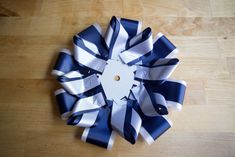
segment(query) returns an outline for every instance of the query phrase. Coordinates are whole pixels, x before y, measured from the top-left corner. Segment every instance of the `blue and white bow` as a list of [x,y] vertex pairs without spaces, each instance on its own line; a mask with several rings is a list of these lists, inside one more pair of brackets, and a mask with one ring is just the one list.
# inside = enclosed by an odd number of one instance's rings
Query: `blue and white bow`
[[[141,22],[122,18],[112,17],[108,27],[106,33],[102,33],[100,26],[97,24],[92,25],[74,36],[73,40],[74,50],[73,54],[67,49],[61,50],[54,68],[52,72],[63,87],[55,92],[62,119],[67,120],[67,124],[81,127],[85,127],[81,140],[109,149],[113,146],[115,131],[128,141],[133,144],[135,143],[139,134],[150,144],[163,133],[171,127],[172,123],[166,116],[169,108],[180,110],[182,106],[187,83],[183,81],[170,80],[169,77],[178,64],[179,60],[171,57],[179,50],[160,32],[153,40],[151,28],[147,28],[141,32]],[[99,80],[99,75],[103,75],[102,74],[109,59],[119,59],[129,66],[135,66],[134,78],[137,83],[133,85],[128,97],[123,97],[122,104],[117,104],[113,101],[106,98],[105,93]]]

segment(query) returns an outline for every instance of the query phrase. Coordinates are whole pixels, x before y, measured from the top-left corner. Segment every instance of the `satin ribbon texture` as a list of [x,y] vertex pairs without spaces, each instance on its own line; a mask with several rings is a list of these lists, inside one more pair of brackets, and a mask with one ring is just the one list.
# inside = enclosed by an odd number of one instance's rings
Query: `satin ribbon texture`
[[[57,79],[63,88],[56,90],[55,93],[62,119],[67,121],[67,124],[85,128],[81,138],[82,140],[108,149],[112,148],[116,132],[121,136],[132,144],[136,143],[139,133],[147,143],[151,144],[161,135],[173,125],[167,117],[169,109],[181,110],[186,88],[186,82],[168,79],[179,63],[178,59],[172,57],[179,51],[163,34],[159,33],[153,39],[151,28],[147,28],[141,31],[141,22],[129,19],[112,17],[106,32],[102,32],[101,27],[97,24],[93,24],[73,37],[73,43],[74,49],[72,54],[69,49],[62,49],[60,52],[52,73]],[[132,87],[128,96],[124,96],[122,100],[118,104],[114,101],[106,98],[105,92],[99,79],[102,74],[109,59],[114,59],[119,60],[129,66],[135,66],[134,78],[136,83]]]

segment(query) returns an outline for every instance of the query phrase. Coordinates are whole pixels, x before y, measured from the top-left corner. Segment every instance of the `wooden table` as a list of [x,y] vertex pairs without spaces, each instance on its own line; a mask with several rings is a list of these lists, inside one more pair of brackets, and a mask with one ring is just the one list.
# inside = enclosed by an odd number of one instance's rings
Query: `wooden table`
[[[192,157],[235,156],[235,0],[146,0],[125,0],[121,1],[101,0],[62,1],[52,0],[0,0],[0,105],[0,157],[10,156],[47,157],[60,156],[94,156],[99,157],[118,156],[135,157],[139,156],[150,157],[154,156],[165,157],[169,156]],[[144,27],[150,26],[154,33],[163,32],[180,50],[178,56],[181,62],[171,78],[186,80],[188,84],[183,110],[179,112],[172,112],[169,116],[174,123],[173,127],[158,139],[151,147],[140,138],[134,146],[130,144],[120,137],[116,139],[113,149],[109,151],[81,141],[80,139],[83,129],[76,127],[68,126],[60,119],[58,109],[52,92],[59,87],[50,73],[60,49],[65,47],[72,48],[71,40],[73,35],[95,22],[99,22],[101,26],[105,29],[112,15],[129,18],[138,19],[143,22]]]

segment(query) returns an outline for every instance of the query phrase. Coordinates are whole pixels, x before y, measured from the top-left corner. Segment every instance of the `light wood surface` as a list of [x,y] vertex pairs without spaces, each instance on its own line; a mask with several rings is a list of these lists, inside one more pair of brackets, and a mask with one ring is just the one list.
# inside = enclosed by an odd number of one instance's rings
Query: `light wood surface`
[[[132,157],[142,156],[147,157],[166,157],[170,156],[187,157],[230,157],[235,156],[235,0],[125,0],[121,1],[101,0],[73,0],[69,1],[45,0],[0,0],[0,134],[0,157],[11,156],[23,157],[46,156],[50,157],[61,156]],[[150,26],[155,33],[162,32],[180,48],[178,56],[181,62],[171,78],[186,80],[188,84],[183,110],[179,112],[172,112],[169,116],[174,123],[173,127],[150,146],[140,138],[134,146],[130,144],[120,137],[116,139],[113,149],[109,151],[81,141],[80,137],[83,129],[76,127],[68,126],[60,119],[54,96],[53,91],[59,87],[50,73],[60,49],[65,47],[72,48],[71,41],[73,34],[98,21],[105,30],[112,15],[122,17],[138,19],[143,22],[144,27]]]

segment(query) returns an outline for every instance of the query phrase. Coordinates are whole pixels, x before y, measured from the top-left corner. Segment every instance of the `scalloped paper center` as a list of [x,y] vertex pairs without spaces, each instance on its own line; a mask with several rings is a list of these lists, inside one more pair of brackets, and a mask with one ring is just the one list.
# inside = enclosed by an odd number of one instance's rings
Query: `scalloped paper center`
[[107,64],[104,71],[102,75],[99,76],[100,81],[105,92],[107,99],[115,101],[117,103],[121,102],[121,99],[126,96],[127,98],[128,96],[131,88],[134,83],[134,76],[135,66],[129,66],[123,63],[119,60],[113,60],[111,59],[107,61]]

